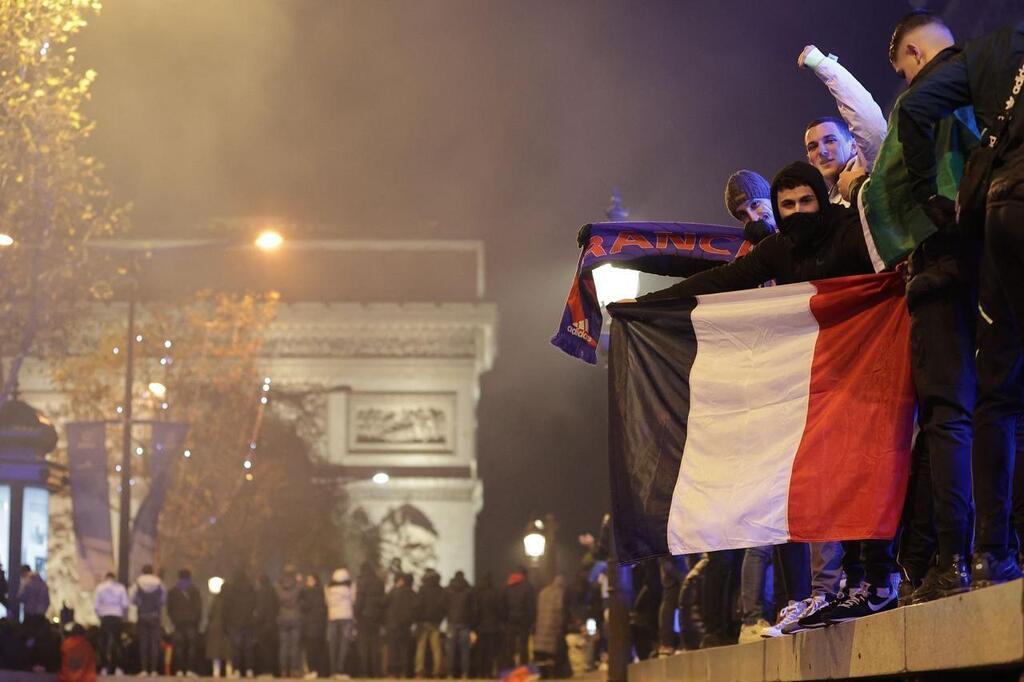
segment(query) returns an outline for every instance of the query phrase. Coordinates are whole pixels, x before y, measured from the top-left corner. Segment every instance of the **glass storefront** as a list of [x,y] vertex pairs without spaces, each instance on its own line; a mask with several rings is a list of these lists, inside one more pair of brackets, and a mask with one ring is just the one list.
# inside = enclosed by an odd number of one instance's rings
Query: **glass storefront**
[[[11,575],[11,568],[8,555],[10,542],[11,490],[9,485],[0,485],[0,562],[9,580]],[[0,616],[6,616],[6,609],[0,604]]]
[[46,489],[29,487],[24,489],[22,548],[22,563],[29,566],[36,572],[45,579],[45,569],[48,541],[49,513],[49,493]]

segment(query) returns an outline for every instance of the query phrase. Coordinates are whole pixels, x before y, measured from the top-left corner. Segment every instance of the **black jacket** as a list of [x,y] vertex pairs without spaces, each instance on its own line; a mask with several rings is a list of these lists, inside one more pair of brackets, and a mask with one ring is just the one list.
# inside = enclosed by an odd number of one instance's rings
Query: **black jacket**
[[248,580],[236,577],[226,582],[223,588],[223,620],[225,632],[231,633],[254,628],[256,624],[256,596],[254,588]]
[[191,626],[198,626],[202,615],[202,607],[200,594],[197,588],[190,582],[184,583],[180,582],[168,592],[166,605],[168,617],[176,628]]
[[386,606],[385,627],[389,633],[396,633],[408,632],[415,619],[416,596],[411,587],[407,586],[394,587],[387,595]]
[[489,581],[485,581],[474,590],[474,599],[476,615],[474,625],[479,634],[494,634],[499,632],[501,628],[501,607],[502,596]]
[[[915,78],[906,94],[901,98],[898,109],[898,138],[903,147],[904,160],[911,178],[913,195],[917,201],[923,203],[936,193],[936,160],[933,124],[964,106],[973,105],[980,130],[990,127],[1004,109],[1016,74],[1024,58],[1024,23],[1005,27],[966,43],[962,51],[934,65],[930,63]],[[1015,120],[1021,119],[1024,108],[1018,95]]]
[[361,630],[371,628],[378,628],[383,624],[387,605],[383,582],[372,572],[361,572],[357,584],[357,597],[354,607],[355,616],[357,624]]
[[459,625],[464,626],[475,626],[475,602],[473,590],[464,578],[456,577],[449,583],[447,590],[447,621],[449,626]]
[[323,587],[319,585],[311,587],[303,587],[299,595],[299,605],[302,616],[302,638],[311,640],[326,639],[327,607]]
[[536,595],[531,585],[524,579],[520,580],[510,576],[509,584],[504,588],[501,601],[501,617],[504,624],[513,627],[522,627],[533,628],[536,618]]
[[773,206],[778,214],[775,198],[779,178],[785,175],[794,175],[806,180],[817,196],[821,210],[821,228],[810,241],[798,244],[783,230],[764,239],[750,252],[732,262],[696,274],[666,289],[639,297],[637,301],[649,301],[756,288],[765,282],[774,279],[778,285],[874,272],[867,249],[858,213],[852,209],[829,203],[827,189],[819,172],[805,162],[797,162],[783,169],[777,176],[772,188]]
[[437,573],[429,572],[424,576],[422,585],[417,595],[416,604],[416,621],[420,623],[429,623],[437,625],[443,621],[447,613],[447,596],[444,590],[440,585],[440,577]]

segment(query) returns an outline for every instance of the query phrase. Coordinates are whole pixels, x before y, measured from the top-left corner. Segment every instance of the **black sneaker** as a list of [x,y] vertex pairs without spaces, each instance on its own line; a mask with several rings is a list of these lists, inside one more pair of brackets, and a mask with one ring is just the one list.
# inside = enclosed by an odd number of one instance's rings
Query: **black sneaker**
[[851,594],[849,598],[833,607],[825,614],[824,618],[829,625],[845,622],[878,613],[898,608],[898,586],[899,578],[898,574],[893,574],[885,586],[866,585],[863,589]]
[[837,595],[827,595],[817,594],[812,597],[811,605],[797,621],[785,625],[781,630],[783,634],[788,635],[809,630],[823,628],[828,625],[827,615],[837,606],[850,596],[844,591]]
[[910,604],[918,604],[961,593],[970,589],[971,583],[971,577],[968,572],[967,565],[962,555],[954,555],[950,561],[930,567],[920,587],[911,595]]
[[983,587],[1003,583],[1021,578],[1023,574],[1015,556],[1011,552],[1007,552],[1003,558],[992,552],[976,552],[973,558],[971,576],[973,587]]
[[920,585],[922,581],[913,581],[905,577],[900,582],[898,595],[898,599],[900,606],[906,606],[910,604],[913,594]]

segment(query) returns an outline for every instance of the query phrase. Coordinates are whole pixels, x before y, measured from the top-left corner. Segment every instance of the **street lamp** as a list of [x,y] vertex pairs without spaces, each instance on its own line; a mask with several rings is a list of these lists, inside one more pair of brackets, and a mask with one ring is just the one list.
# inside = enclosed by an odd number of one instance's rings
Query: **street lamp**
[[602,306],[610,302],[636,298],[639,288],[639,271],[631,270],[614,266],[610,263],[606,263],[592,270],[599,301]]
[[[135,323],[137,300],[137,275],[129,291],[128,302],[127,330],[125,345],[125,383],[123,407],[119,410],[123,426],[122,451],[120,474],[120,500],[118,542],[118,579],[124,584],[129,584],[130,537],[132,468],[131,446],[132,412],[132,391],[134,383],[134,346],[143,340],[135,331]],[[134,274],[138,269],[137,252],[171,251],[185,249],[219,248],[224,250],[235,248],[236,244],[223,240],[181,240],[161,245],[146,241],[134,242],[120,242],[113,240],[97,240],[85,244],[90,247],[128,253],[132,265],[130,269]],[[280,233],[267,229],[254,240],[255,247],[267,252],[277,249],[284,241]],[[151,393],[161,399],[166,393],[166,387],[155,382],[149,385]],[[170,348],[168,339],[162,343],[165,349]]]
[[283,244],[284,240],[283,236],[279,232],[269,229],[261,232],[254,241],[255,246],[261,250],[266,251],[273,251],[277,249]]
[[537,518],[527,529],[527,533],[523,539],[524,550],[527,556],[536,563],[545,553],[546,543],[546,538],[544,534],[544,525],[542,521]]
[[4,233],[0,233],[0,247],[6,247],[11,246],[15,243],[13,237],[8,234]]

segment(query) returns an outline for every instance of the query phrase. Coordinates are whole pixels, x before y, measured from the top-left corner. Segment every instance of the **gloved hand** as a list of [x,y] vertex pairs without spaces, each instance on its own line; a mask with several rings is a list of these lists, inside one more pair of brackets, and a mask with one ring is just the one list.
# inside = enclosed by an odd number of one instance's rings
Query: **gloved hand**
[[763,220],[745,222],[743,231],[745,239],[753,245],[757,245],[761,241],[776,231],[773,227]]
[[579,230],[577,236],[577,242],[579,247],[582,248],[588,243],[590,234],[591,224],[584,224]]
[[949,233],[953,233],[957,230],[955,204],[953,200],[937,194],[931,196],[921,207],[929,219],[933,222],[940,232]]

